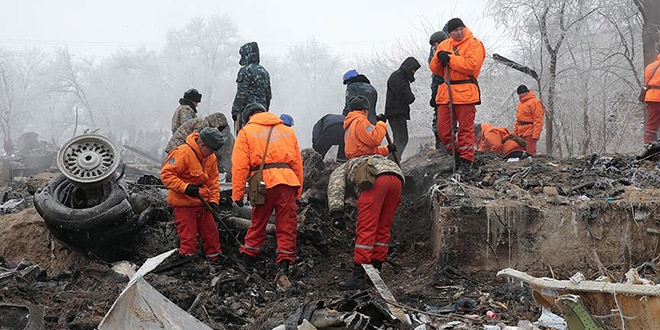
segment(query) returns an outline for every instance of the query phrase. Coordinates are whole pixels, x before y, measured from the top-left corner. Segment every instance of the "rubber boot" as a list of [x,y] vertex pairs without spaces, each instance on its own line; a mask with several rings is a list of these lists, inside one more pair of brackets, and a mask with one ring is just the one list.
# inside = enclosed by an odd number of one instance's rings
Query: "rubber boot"
[[278,264],[280,272],[287,277],[290,276],[290,261],[288,260],[283,260]]
[[365,280],[365,272],[361,264],[357,263],[354,263],[354,267],[353,269],[352,276],[349,280],[345,281],[339,283],[339,289],[343,290],[366,289]]
[[467,175],[471,173],[472,169],[472,162],[468,160],[461,158],[459,158],[459,162],[457,170],[457,173],[464,174],[462,175]]
[[371,262],[372,266],[380,272],[382,271],[383,261],[376,260],[372,260]]

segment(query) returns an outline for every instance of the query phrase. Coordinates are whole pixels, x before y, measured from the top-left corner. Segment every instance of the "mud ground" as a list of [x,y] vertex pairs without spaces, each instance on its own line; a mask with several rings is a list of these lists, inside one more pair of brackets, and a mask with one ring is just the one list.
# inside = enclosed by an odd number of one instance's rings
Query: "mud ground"
[[[273,329],[307,301],[337,302],[357,293],[337,289],[338,282],[347,278],[351,272],[354,223],[350,221],[346,231],[336,230],[328,221],[322,189],[334,164],[328,164],[326,170],[306,179],[308,205],[300,209],[304,219],[298,226],[298,259],[292,270],[292,289],[284,291],[275,286],[274,237],[269,237],[263,254],[265,271],[260,274],[245,271],[236,265],[233,258],[220,265],[210,264],[200,259],[186,265],[146,276],[148,282],[182,309],[188,310],[197,298],[202,299],[190,313],[214,329]],[[541,313],[528,288],[496,277],[494,272],[465,271],[458,265],[445,265],[432,259],[430,243],[430,202],[427,191],[435,184],[443,185],[451,173],[451,158],[438,156],[435,151],[426,151],[404,162],[407,174],[414,176],[415,190],[405,197],[396,215],[390,253],[392,261],[401,266],[401,271],[385,264],[382,277],[400,303],[432,314],[431,319],[438,325],[454,320],[464,322],[468,328],[482,328],[482,324],[516,324],[520,320],[536,320]],[[24,259],[39,266],[39,270],[25,275],[0,278],[0,303],[47,305],[45,320],[47,329],[95,329],[129,279],[111,270],[112,264],[84,254],[51,238],[42,220],[29,203],[25,210],[0,217],[0,268],[13,269]],[[656,172],[657,163],[652,160],[637,162],[633,156],[598,156],[561,161],[542,156],[509,164],[491,154],[479,154],[474,174],[460,179],[466,185],[488,190],[501,198],[529,199],[539,203],[563,203],[578,198],[649,198],[642,192],[660,187],[660,176]],[[170,220],[166,217],[155,221],[139,236],[130,261],[138,267],[147,258],[176,247],[176,233]],[[237,235],[241,242],[243,233],[221,231],[223,253],[236,257],[238,248],[229,235]],[[30,180],[25,180],[3,190],[27,193]],[[495,321],[484,316],[489,309],[498,315]],[[368,293],[376,301],[379,296],[371,286]],[[461,307],[451,313],[442,310],[453,305]],[[553,271],[571,275],[572,269]]]

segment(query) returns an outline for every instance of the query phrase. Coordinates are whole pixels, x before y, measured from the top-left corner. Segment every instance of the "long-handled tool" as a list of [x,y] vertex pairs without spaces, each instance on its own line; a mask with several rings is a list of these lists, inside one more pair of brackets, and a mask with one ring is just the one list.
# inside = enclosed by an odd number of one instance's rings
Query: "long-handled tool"
[[242,245],[238,239],[234,236],[231,233],[230,229],[225,223],[215,212],[211,207],[207,201],[200,195],[201,196],[197,196],[202,203],[204,208],[209,212],[210,212],[214,219],[216,223],[220,223],[224,228],[234,239],[237,245],[240,246]]
[[451,86],[449,71],[449,67],[447,63],[445,66],[445,82],[448,88],[449,108],[450,116],[451,144],[453,163],[453,168],[452,173],[456,173],[456,159],[455,140],[454,142],[455,137],[455,133],[454,129],[455,125],[454,121],[454,117],[453,100]]
[[[406,194],[414,194],[417,192],[417,188],[415,183],[415,179],[413,176],[405,175],[404,174],[405,180],[404,178],[405,183],[403,189],[403,193]],[[396,164],[403,170],[402,166],[401,165],[400,160],[395,151],[394,153],[393,151],[392,155]],[[386,134],[385,136],[387,140],[388,144],[388,145],[393,144],[388,132],[386,130]]]
[[[392,155],[394,160],[397,165],[401,168],[400,160],[396,152],[392,152]],[[392,145],[393,143],[389,134],[390,133],[386,131],[386,132],[385,136],[388,143],[388,145]]]

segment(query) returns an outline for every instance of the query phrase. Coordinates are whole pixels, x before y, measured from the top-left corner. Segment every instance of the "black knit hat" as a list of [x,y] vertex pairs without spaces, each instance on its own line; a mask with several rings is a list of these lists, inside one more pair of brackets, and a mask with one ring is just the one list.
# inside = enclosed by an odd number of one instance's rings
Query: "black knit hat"
[[430,37],[429,42],[432,46],[433,42],[441,42],[449,37],[447,35],[444,31],[436,31],[438,32],[434,32]]
[[189,89],[184,93],[183,98],[194,102],[201,102],[202,94],[201,94],[195,89]]
[[370,105],[369,100],[365,97],[361,95],[357,95],[350,98],[347,103],[349,111],[369,109]]
[[267,112],[266,108],[261,104],[259,103],[254,102],[247,104],[242,113],[242,117],[241,119],[243,124],[247,124],[247,121],[248,123],[250,117],[256,113],[261,112]]
[[205,145],[215,151],[222,147],[224,143],[224,138],[218,129],[214,127],[213,128],[209,127],[204,127],[200,132],[200,138]]
[[451,18],[447,23],[447,33],[450,33],[460,27],[465,27],[464,23],[463,22],[460,18]]
[[517,87],[517,94],[519,95],[530,91],[529,90],[526,85],[521,85]]

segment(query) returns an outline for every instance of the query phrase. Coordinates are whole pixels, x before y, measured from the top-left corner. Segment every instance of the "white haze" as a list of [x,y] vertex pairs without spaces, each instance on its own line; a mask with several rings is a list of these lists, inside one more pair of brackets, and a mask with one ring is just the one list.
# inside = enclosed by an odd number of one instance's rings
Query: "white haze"
[[[23,132],[34,130],[45,140],[57,145],[86,130],[109,135],[119,142],[137,146],[155,153],[168,141],[171,115],[184,90],[196,87],[204,96],[199,108],[200,116],[219,111],[228,116],[236,89],[235,79],[238,68],[238,49],[244,42],[257,41],[260,47],[262,65],[270,72],[273,91],[271,112],[292,114],[296,122],[295,128],[302,147],[311,146],[311,127],[325,113],[340,113],[343,106],[345,86],[341,82],[342,73],[353,67],[368,77],[379,92],[377,112],[383,112],[388,77],[407,56],[414,56],[422,65],[412,86],[418,100],[413,104],[408,157],[423,144],[431,143],[430,73],[426,64],[429,49],[428,36],[452,17],[461,17],[486,47],[489,56],[498,53],[527,64],[539,63],[538,43],[524,43],[516,32],[496,27],[492,18],[483,15],[488,1],[437,1],[424,0],[398,1],[111,1],[26,1],[13,2],[10,10],[0,11],[0,72],[4,76],[0,96],[0,137],[16,139]],[[534,80],[486,59],[481,80],[484,103],[478,108],[477,121],[488,121],[511,128],[515,104],[512,92],[520,82],[533,86]],[[627,148],[619,143],[614,148]]]

